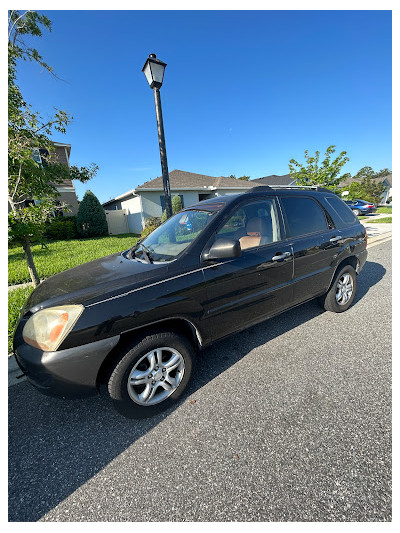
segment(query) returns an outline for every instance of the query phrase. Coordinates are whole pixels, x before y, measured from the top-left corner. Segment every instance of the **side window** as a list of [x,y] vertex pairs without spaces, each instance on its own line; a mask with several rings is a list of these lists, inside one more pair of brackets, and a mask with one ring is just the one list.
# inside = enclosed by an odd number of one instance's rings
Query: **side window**
[[317,202],[310,198],[300,197],[281,197],[281,202],[286,215],[288,234],[292,237],[313,233],[318,231],[327,230],[328,226],[324,212]]
[[220,238],[227,237],[239,240],[242,250],[260,246],[280,240],[279,225],[277,213],[274,199],[264,199],[260,201],[251,202],[238,208],[222,227],[216,232],[216,239]]
[[347,202],[343,202],[340,198],[336,197],[326,197],[325,199],[331,207],[333,211],[333,215],[339,217],[340,221],[346,225],[354,224],[357,220],[356,216],[353,214],[352,210],[348,207]]

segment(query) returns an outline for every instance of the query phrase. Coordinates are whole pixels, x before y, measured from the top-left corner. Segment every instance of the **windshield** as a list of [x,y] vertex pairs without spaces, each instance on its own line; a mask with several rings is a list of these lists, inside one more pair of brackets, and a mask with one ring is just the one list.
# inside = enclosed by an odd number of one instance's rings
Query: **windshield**
[[163,224],[157,228],[140,243],[133,248],[132,255],[147,262],[159,261],[161,262],[173,260],[190,245],[193,241],[202,231],[217,211],[195,210],[189,210],[178,213],[172,217]]

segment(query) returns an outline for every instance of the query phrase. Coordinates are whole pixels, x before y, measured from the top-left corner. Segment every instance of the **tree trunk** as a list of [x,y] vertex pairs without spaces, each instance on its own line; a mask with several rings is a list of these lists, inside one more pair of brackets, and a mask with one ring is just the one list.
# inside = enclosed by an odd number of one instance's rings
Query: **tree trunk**
[[30,242],[28,237],[24,236],[23,238],[23,242],[22,243],[23,247],[28,268],[29,273],[33,283],[34,287],[36,287],[40,284],[40,280],[35,266],[30,245]]

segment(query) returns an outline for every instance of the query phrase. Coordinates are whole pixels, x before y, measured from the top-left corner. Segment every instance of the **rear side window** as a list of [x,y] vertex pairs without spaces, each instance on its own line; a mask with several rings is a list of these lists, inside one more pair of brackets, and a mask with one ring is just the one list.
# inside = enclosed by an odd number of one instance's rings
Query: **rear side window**
[[338,197],[326,197],[325,199],[334,211],[333,214],[337,216],[343,224],[348,225],[354,224],[357,220],[351,209]]
[[319,231],[327,230],[328,227],[324,211],[317,202],[310,198],[300,197],[281,197],[280,200],[283,206],[286,215],[286,219],[288,227],[288,234],[292,237],[309,234]]

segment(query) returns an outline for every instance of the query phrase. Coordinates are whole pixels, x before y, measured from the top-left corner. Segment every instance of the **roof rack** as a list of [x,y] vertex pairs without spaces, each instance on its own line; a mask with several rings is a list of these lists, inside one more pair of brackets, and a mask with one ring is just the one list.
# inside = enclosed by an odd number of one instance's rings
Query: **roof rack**
[[256,186],[246,190],[246,193],[255,192],[261,191],[260,192],[268,190],[272,190],[273,188],[267,185],[264,185],[260,186]]
[[247,190],[246,192],[254,192],[266,190],[287,189],[301,189],[299,190],[305,189],[314,190],[318,192],[327,192],[331,193],[334,192],[326,188],[314,185],[309,186],[291,185],[280,185],[270,186],[266,185],[264,186],[257,186]]

